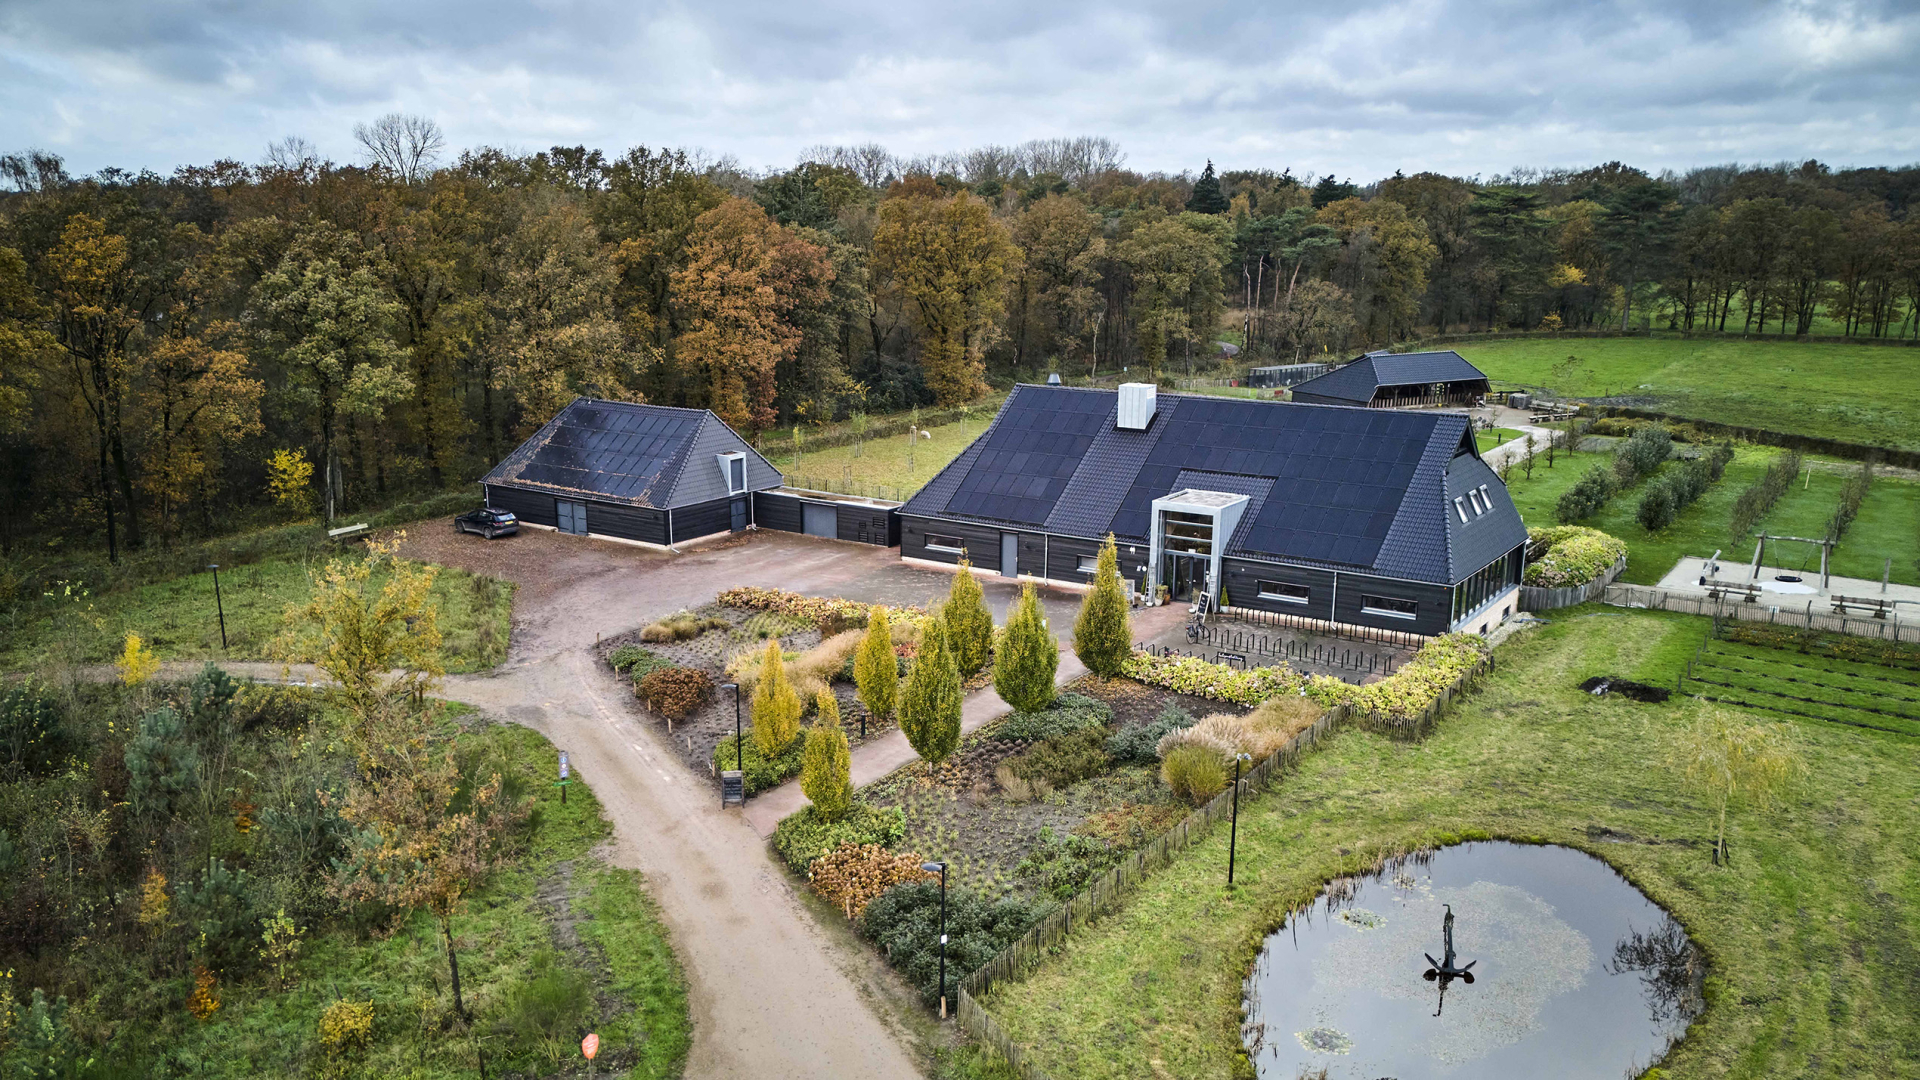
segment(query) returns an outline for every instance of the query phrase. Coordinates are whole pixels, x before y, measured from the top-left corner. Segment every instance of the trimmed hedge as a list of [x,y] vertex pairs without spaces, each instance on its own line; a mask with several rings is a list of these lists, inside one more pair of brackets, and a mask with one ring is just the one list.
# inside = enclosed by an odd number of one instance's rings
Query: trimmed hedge
[[1595,529],[1572,525],[1529,530],[1529,560],[1523,583],[1532,587],[1555,588],[1583,585],[1596,579],[1628,552],[1627,544],[1617,538]]
[[846,844],[894,847],[905,837],[906,825],[903,811],[897,807],[881,808],[857,801],[850,805],[844,815],[836,820],[828,820],[810,805],[783,819],[773,833],[772,844],[787,866],[796,874],[805,874],[814,860]]
[[799,774],[803,768],[806,737],[794,738],[784,750],[775,757],[768,758],[756,742],[749,726],[741,740],[745,765],[736,764],[736,739],[730,732],[715,747],[710,759],[715,772],[738,768],[743,772],[744,793],[749,796],[776,786]]
[[1456,633],[1433,638],[1393,675],[1367,686],[1355,686],[1333,676],[1315,675],[1304,679],[1289,669],[1269,667],[1241,670],[1192,658],[1167,658],[1135,652],[1124,673],[1138,681],[1188,694],[1251,706],[1282,693],[1303,693],[1324,707],[1346,704],[1363,711],[1396,718],[1412,717],[1432,704],[1444,690],[1491,651],[1485,640],[1476,634]]

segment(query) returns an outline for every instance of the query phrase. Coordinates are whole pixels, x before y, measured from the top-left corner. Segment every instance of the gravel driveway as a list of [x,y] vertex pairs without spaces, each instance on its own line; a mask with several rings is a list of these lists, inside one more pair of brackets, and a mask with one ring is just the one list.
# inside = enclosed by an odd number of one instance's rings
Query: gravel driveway
[[[575,769],[600,798],[615,826],[613,862],[645,873],[689,978],[694,1033],[688,1077],[902,1078],[921,1072],[891,1009],[874,1005],[893,996],[887,975],[871,953],[838,947],[826,938],[739,809],[719,810],[708,783],[682,768],[664,734],[593,660],[593,643],[677,610],[703,604],[726,586],[757,585],[899,603],[923,603],[946,593],[950,574],[905,566],[894,551],[773,532],[753,533],[674,554],[536,530],[489,542],[430,525],[409,529],[406,556],[510,579],[518,584],[509,661],[492,673],[447,678],[444,694],[539,731],[569,753]],[[1016,594],[1011,583],[987,582],[989,599],[997,612]],[[1049,605],[1057,632],[1069,626],[1058,617],[1078,598],[1057,592]]]

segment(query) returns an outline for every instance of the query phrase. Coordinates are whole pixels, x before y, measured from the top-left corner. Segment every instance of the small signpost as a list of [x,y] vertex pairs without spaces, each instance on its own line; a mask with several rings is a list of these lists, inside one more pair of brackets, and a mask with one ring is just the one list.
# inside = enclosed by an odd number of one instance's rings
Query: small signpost
[[563,806],[566,802],[567,788],[571,783],[568,751],[562,750],[559,753],[558,773],[559,777],[553,786],[560,787]]
[[589,1033],[583,1039],[581,1045],[582,1053],[589,1063],[589,1076],[594,1075],[594,1061],[599,1045],[599,1038],[597,1033]]
[[745,805],[743,772],[739,770],[726,770],[721,773],[722,789],[722,802],[723,808],[730,805]]

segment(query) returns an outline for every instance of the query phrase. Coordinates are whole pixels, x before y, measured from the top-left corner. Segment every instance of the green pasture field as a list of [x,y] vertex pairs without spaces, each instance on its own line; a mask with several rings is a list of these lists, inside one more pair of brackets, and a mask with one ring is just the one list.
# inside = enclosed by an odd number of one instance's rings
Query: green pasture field
[[1514,439],[1521,437],[1521,433],[1516,430],[1496,427],[1482,430],[1476,429],[1476,440],[1479,450],[1484,453]]
[[[1581,523],[1623,539],[1630,550],[1622,582],[1655,585],[1682,556],[1707,557],[1720,550],[1723,560],[1738,563],[1751,561],[1753,540],[1735,543],[1730,534],[1732,508],[1741,491],[1760,477],[1778,450],[1740,445],[1722,478],[1666,528],[1650,534],[1635,517],[1646,481],[1617,493],[1599,513]],[[1902,478],[1877,477],[1857,518],[1834,550],[1831,569],[1837,575],[1879,580],[1887,557],[1893,557],[1891,580],[1903,584],[1920,584],[1920,568],[1914,560],[1920,545],[1920,484]],[[1813,468],[1793,485],[1761,523],[1770,534],[1823,537],[1843,484],[1856,463],[1810,457]],[[1610,465],[1610,454],[1583,452],[1569,456],[1557,452],[1554,468],[1546,468],[1544,455],[1537,456],[1531,480],[1517,464],[1508,471],[1507,487],[1524,521],[1531,527],[1556,525],[1556,501],[1589,467]],[[1818,548],[1810,545],[1782,543],[1769,546],[1768,564],[1819,570]]]
[[1572,845],[1605,859],[1679,920],[1708,957],[1705,1013],[1659,1068],[1661,1078],[1920,1076],[1920,852],[1904,841],[1920,802],[1915,738],[1747,711],[1746,719],[1779,726],[1794,739],[1810,771],[1789,794],[1766,810],[1737,804],[1730,817],[1731,867],[1714,867],[1708,856],[1713,813],[1670,764],[1685,726],[1707,706],[1690,698],[1649,706],[1585,694],[1577,683],[1604,673],[1670,686],[1708,632],[1698,617],[1587,607],[1563,611],[1499,648],[1499,669],[1419,743],[1405,743],[1348,727],[1321,744],[1269,792],[1240,806],[1237,886],[1224,885],[1228,835],[1222,827],[1147,881],[1115,911],[1078,930],[1024,981],[994,989],[984,1004],[1046,1075],[1087,1079],[1251,1075],[1240,1052],[1242,980],[1268,934],[1281,926],[1287,909],[1331,878],[1367,870],[1388,854],[1481,837]]
[[[1907,449],[1920,449],[1920,348],[1762,341],[1709,341],[1669,338],[1577,339],[1538,338],[1450,345],[1495,379],[1548,387],[1580,397],[1633,396],[1655,399],[1655,408],[1686,417]],[[1578,363],[1562,368],[1569,356],[1579,357]]]
[[[140,1075],[231,1077],[333,1075],[444,1078],[477,1076],[481,1052],[495,1075],[552,1075],[579,1062],[574,1033],[549,1043],[506,1034],[510,993],[537,954],[554,952],[553,914],[537,894],[558,875],[570,875],[574,926],[596,971],[595,992],[614,1009],[601,1017],[602,1058],[631,1078],[678,1077],[691,1039],[685,980],[638,873],[611,867],[590,855],[611,831],[590,788],[576,782],[564,806],[550,781],[555,749],[540,734],[514,725],[481,726],[474,734],[516,766],[538,803],[532,835],[512,867],[496,873],[454,919],[464,997],[478,1021],[470,1031],[427,1030],[423,1021],[448,1000],[428,990],[445,984],[446,958],[435,920],[421,911],[389,934],[336,930],[308,937],[292,990],[233,986],[210,1021],[200,1024],[182,1008],[165,1030],[152,1032],[142,1045],[165,1049],[165,1061],[148,1061]],[[327,1006],[341,997],[374,1002],[375,1034],[371,1050],[329,1073],[317,1035],[317,1019]],[[181,975],[180,998],[191,975]]]
[[996,411],[990,406],[981,406],[976,417],[927,429],[930,437],[912,441],[904,434],[864,440],[861,444],[832,447],[816,451],[805,451],[805,431],[802,432],[802,450],[797,461],[790,444],[770,437],[761,451],[786,477],[789,485],[904,501],[985,431]]
[[1771,713],[1879,729],[1920,737],[1920,672],[1908,668],[1804,654],[1731,641],[1711,641],[1689,666],[1688,692],[1742,703],[1746,707]]
[[[267,660],[270,643],[282,630],[287,606],[304,602],[310,594],[309,574],[324,567],[324,557],[271,557],[221,570],[219,606],[224,607],[227,645],[224,654],[212,573],[204,573],[92,592],[82,581],[73,596],[42,601],[16,621],[0,649],[0,670],[27,670],[52,661],[101,664],[119,656],[127,632],[137,633],[164,660]],[[442,567],[434,584],[447,669],[454,672],[481,670],[503,661],[507,652],[513,587],[509,582]],[[357,547],[327,554],[357,557]]]

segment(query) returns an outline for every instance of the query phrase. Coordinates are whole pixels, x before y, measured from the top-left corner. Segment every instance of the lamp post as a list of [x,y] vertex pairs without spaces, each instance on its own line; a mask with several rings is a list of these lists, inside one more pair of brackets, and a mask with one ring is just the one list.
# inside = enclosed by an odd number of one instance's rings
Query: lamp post
[[1237,814],[1240,779],[1242,764],[1251,760],[1249,754],[1242,752],[1235,755],[1235,769],[1232,806],[1232,823],[1230,829],[1230,843],[1228,884],[1233,885],[1237,844]]
[[223,654],[227,649],[227,638],[224,623],[223,601],[218,578],[218,564],[209,564],[208,568],[212,570],[216,594],[216,603],[222,640]]
[[739,684],[732,682],[722,683],[722,688],[732,690],[735,702],[736,722],[736,768],[744,769],[743,747],[741,721],[740,692]]
[[940,1016],[944,1020],[947,1013],[945,987],[946,949],[948,937],[946,927],[947,879],[947,865],[943,862],[928,861],[922,863],[922,869],[927,872],[939,874],[941,890],[938,991]]

